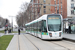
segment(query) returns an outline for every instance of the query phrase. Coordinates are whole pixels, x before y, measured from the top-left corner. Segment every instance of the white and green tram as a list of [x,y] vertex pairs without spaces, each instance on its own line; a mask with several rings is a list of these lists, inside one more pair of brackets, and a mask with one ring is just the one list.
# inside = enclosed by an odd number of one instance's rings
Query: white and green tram
[[29,23],[25,24],[26,28],[26,32],[31,34],[42,39],[62,39],[63,31],[63,19],[61,15],[59,14],[48,14],[44,15],[37,19]]

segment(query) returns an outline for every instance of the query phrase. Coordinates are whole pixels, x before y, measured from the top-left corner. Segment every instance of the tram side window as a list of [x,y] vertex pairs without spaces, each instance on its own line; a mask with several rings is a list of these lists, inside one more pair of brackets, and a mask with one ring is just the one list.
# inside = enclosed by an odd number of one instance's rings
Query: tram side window
[[34,22],[32,25],[32,31],[34,31]]
[[42,21],[39,21],[38,24],[38,31],[40,31],[41,33],[42,29],[41,31],[42,25]]
[[29,29],[31,32],[31,25],[29,25],[30,28]]
[[28,24],[27,26],[27,32],[28,30]]
[[31,31],[33,31],[33,24],[31,24]]
[[30,25],[28,25],[28,31],[30,31]]
[[31,25],[31,32],[32,30],[32,23]]
[[34,30],[34,22],[33,24],[33,32]]
[[35,31],[38,31],[38,22],[36,22],[35,25]]
[[32,25],[30,23],[30,31],[32,31]]
[[27,32],[28,30],[28,24],[27,26]]
[[42,32],[47,32],[46,21],[47,20],[43,20],[42,25]]

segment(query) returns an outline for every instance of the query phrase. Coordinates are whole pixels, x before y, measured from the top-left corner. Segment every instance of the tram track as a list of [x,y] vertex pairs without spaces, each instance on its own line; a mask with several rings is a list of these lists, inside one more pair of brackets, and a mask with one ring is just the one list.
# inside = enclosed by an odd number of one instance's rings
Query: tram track
[[59,44],[49,41],[50,42],[54,44],[64,48],[68,50],[72,50],[68,48]]
[[[58,44],[59,42],[56,42],[58,43],[54,43],[57,41],[47,41],[50,42],[55,45],[59,46],[66,49],[67,50],[72,50],[60,44]],[[63,40],[61,41],[60,42],[64,42]],[[44,44],[43,41],[42,43]],[[27,37],[27,39],[28,39],[28,38]],[[65,43],[66,43],[67,42],[65,42]]]
[[[54,41],[49,41],[54,44],[62,47],[68,50],[75,50],[75,48],[74,47],[70,47],[70,45],[73,46],[75,46],[75,43],[69,41],[63,40],[59,42],[58,40],[58,42]],[[63,45],[61,44],[64,43]],[[65,46],[66,44],[67,46]],[[69,45],[67,45],[67,44],[68,44]]]
[[50,42],[56,45],[60,46],[68,50],[70,50],[70,49],[59,44],[52,42]]
[[75,45],[75,42],[64,40],[63,41],[63,42],[68,43],[74,45]]
[[[66,40],[62,40],[62,41],[44,41],[39,39],[37,37],[35,41],[33,41],[34,39],[32,38],[33,36],[32,37],[29,37],[28,35],[22,35],[21,38],[19,37],[21,40],[23,40],[24,43],[26,43],[24,45],[26,45],[27,48],[28,48],[28,50],[31,48],[29,47],[30,45],[29,44],[31,44],[31,46],[33,46],[36,50],[40,50],[41,49],[42,50],[43,48],[45,48],[44,50],[47,49],[50,47],[50,49],[75,50],[74,46],[75,47],[75,43],[74,42],[66,41]],[[41,42],[36,42],[36,40]],[[40,45],[42,46],[40,47]],[[53,46],[55,47],[53,48]],[[20,47],[20,44],[19,47]],[[21,49],[21,48],[18,48]],[[33,39],[31,40],[31,39]],[[42,45],[42,44],[44,44]],[[46,48],[45,47],[46,47]]]
[[19,38],[19,34],[18,36],[18,50],[20,50],[20,45]]
[[32,42],[30,43],[34,45],[35,48],[36,46],[37,50],[40,50],[33,42],[24,35],[24,37],[28,39],[28,41]]

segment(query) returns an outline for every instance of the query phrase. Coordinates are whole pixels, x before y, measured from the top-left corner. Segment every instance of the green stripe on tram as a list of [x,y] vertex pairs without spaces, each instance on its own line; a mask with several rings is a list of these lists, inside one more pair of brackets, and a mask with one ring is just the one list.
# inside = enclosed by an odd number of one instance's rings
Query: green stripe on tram
[[42,35],[48,35],[48,33],[44,32],[42,32]]

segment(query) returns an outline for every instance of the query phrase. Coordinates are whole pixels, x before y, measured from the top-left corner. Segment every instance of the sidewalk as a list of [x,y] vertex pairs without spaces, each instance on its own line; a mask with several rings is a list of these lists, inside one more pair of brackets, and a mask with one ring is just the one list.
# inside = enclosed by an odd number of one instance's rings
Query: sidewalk
[[[32,43],[28,41],[29,40],[22,35],[14,35],[14,36],[8,46],[6,50],[35,50],[36,49]],[[31,47],[30,48],[30,46],[31,46]]]
[[15,35],[14,36],[10,42],[6,50],[18,50],[18,37],[19,36]]
[[70,41],[75,41],[75,34],[63,33],[63,39],[72,40]]

